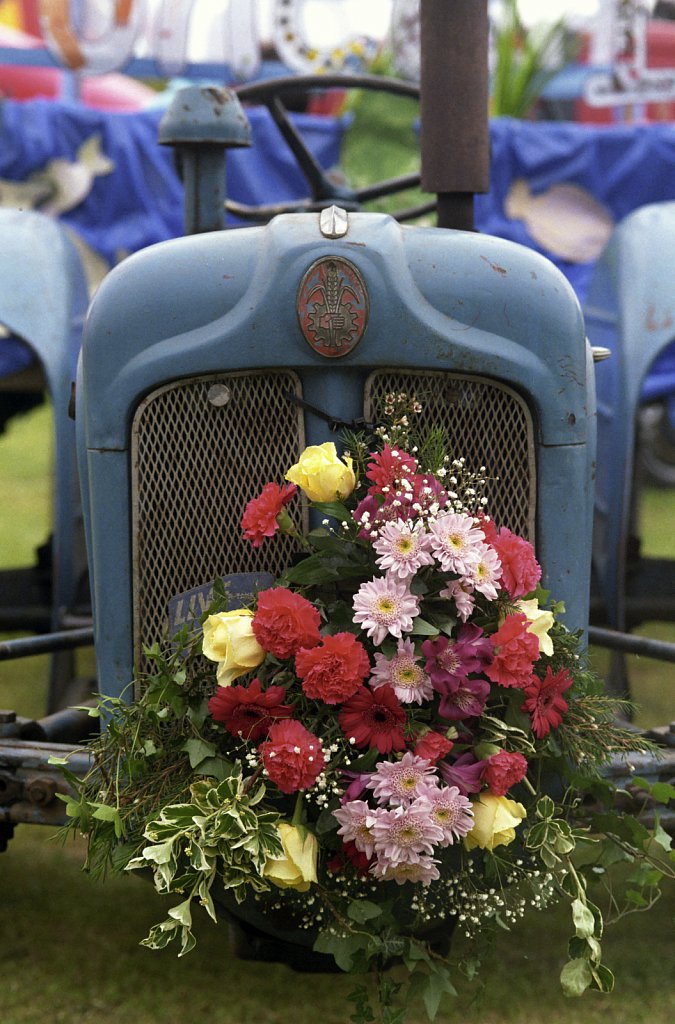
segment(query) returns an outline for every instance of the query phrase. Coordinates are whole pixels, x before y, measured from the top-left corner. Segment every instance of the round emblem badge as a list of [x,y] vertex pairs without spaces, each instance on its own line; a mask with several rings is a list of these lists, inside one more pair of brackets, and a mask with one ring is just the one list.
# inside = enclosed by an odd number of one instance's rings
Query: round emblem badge
[[368,318],[368,298],[366,288],[360,273],[352,263],[340,257],[323,257],[312,264],[303,277],[298,293],[297,310],[300,327],[307,342],[319,354],[328,358],[335,358],[347,355],[356,347],[365,331]]

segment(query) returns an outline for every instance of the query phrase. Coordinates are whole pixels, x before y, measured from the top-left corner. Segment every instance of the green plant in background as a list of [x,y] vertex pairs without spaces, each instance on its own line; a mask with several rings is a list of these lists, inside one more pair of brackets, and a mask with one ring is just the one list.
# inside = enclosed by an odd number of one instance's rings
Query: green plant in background
[[559,19],[552,24],[529,30],[524,26],[519,13],[517,0],[504,0],[502,19],[493,28],[495,64],[492,80],[490,113],[494,116],[510,116],[516,118],[526,118],[531,114],[545,86],[558,69],[551,66],[551,58],[560,52],[566,37],[564,18]]

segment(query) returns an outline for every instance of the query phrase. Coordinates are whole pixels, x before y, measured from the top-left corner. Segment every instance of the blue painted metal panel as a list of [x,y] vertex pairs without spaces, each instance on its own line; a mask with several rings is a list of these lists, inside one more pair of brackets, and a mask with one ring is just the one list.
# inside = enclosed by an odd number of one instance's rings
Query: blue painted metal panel
[[[567,622],[573,628],[586,628],[590,564],[591,486],[594,435],[592,378],[581,310],[568,282],[550,262],[519,245],[475,234],[432,228],[403,228],[385,215],[352,214],[346,237],[331,241],[320,235],[317,214],[279,217],[266,227],[169,241],[131,257],[110,274],[98,292],[90,312],[83,351],[79,410],[89,488],[97,638],[101,686],[113,693],[131,677],[131,594],[123,575],[129,571],[130,513],[127,482],[131,417],[141,398],[164,383],[197,375],[252,368],[293,367],[302,376],[304,399],[347,421],[362,415],[364,378],[375,368],[391,367],[454,371],[503,382],[518,392],[531,410],[536,432],[538,488],[537,547],[544,566],[544,583],[568,605]],[[363,339],[347,356],[329,361],[314,352],[303,338],[296,314],[297,292],[304,273],[315,260],[332,253],[348,258],[361,272],[370,293],[370,319]],[[327,424],[308,413],[305,424],[308,444],[327,440]]]

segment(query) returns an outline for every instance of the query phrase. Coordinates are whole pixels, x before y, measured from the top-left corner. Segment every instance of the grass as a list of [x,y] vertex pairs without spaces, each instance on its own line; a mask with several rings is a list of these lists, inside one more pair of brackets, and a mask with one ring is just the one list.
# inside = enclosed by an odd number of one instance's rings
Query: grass
[[[152,953],[137,944],[164,911],[151,886],[135,878],[116,878],[101,885],[82,873],[83,843],[57,844],[50,829],[20,825],[5,854],[0,855],[0,1024],[182,1024],[186,1019],[221,1024],[327,1024],[345,1024],[348,1016],[346,997],[354,981],[341,976],[300,976],[279,965],[262,965],[235,960],[229,953],[225,926],[215,927],[204,917],[197,922],[198,948],[192,955],[178,961],[172,949]],[[634,915],[608,931],[605,943],[606,961],[619,976],[614,998],[591,994],[580,1001],[565,1001],[556,984],[568,934],[568,922],[561,913],[534,918],[521,930],[502,935],[482,974],[490,986],[479,1003],[467,993],[439,1013],[439,1024],[461,1020],[468,1024],[593,1024],[670,1024],[674,1008],[672,986],[666,966],[675,959],[670,907],[664,903],[648,916]],[[45,406],[13,422],[0,440],[0,478],[6,499],[0,512],[0,567],[28,565],[49,531],[50,410]],[[355,107],[362,131],[350,134],[346,162],[359,168],[357,185],[413,169],[417,147],[411,125],[417,107],[400,99],[403,115],[390,116],[389,102],[376,97]],[[0,707],[13,707],[28,717],[44,714],[47,658],[0,663]],[[631,676],[643,709],[640,720],[644,725],[667,721],[673,710],[667,690],[673,670],[658,662],[631,658]],[[645,496],[644,525],[648,554],[674,557],[673,493],[650,491]],[[649,631],[675,640],[675,629],[667,624],[649,625]],[[420,1008],[411,1015],[410,1024],[422,1024],[426,1017]],[[372,140],[387,135],[387,144],[373,147]]]

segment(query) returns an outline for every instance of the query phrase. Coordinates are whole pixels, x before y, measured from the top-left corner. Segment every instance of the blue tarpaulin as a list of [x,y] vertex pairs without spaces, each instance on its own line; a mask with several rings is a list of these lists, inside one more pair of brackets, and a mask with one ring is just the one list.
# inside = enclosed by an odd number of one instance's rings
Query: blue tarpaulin
[[[601,126],[495,119],[491,124],[491,186],[489,194],[476,199],[477,228],[538,250],[558,264],[582,301],[593,269],[593,260],[580,263],[567,260],[547,249],[533,226],[537,216],[547,218],[543,199],[559,184],[575,185],[601,206],[606,220],[616,223],[636,208],[649,203],[675,199],[675,124]],[[0,106],[0,179],[21,182],[56,158],[76,161],[79,148],[94,135],[99,136],[101,152],[113,163],[113,172],[94,177],[90,191],[78,205],[59,217],[112,265],[123,255],[183,233],[183,190],[174,168],[171,150],[156,143],[161,110],[153,109],[127,114],[105,112],[47,100],[24,102],[5,100]],[[307,194],[307,185],[265,108],[248,109],[254,144],[251,150],[231,150],[227,156],[227,194],[232,199],[252,205],[299,198]],[[337,166],[346,120],[298,113],[294,120],[323,167]],[[530,220],[509,218],[505,211],[508,195],[516,180],[525,181],[529,196],[541,200]]]

